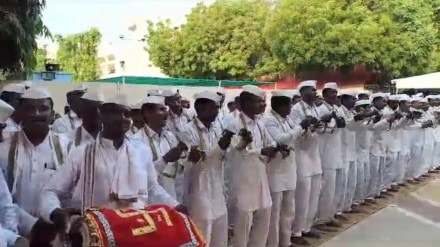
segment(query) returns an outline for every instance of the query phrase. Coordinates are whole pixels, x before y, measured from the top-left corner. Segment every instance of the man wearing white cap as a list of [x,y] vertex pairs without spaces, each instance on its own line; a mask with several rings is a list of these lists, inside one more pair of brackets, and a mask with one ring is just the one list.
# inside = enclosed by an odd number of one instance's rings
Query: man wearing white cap
[[264,118],[264,122],[270,136],[280,145],[284,145],[290,150],[283,155],[280,152],[267,166],[267,170],[272,200],[271,224],[268,238],[267,247],[286,247],[291,246],[292,225],[295,214],[295,193],[297,178],[297,172],[294,147],[296,143],[305,132],[309,125],[309,121],[305,120],[300,125],[296,126],[291,125],[289,117],[292,105],[292,93],[285,90],[276,90],[272,91],[271,106],[271,110]]
[[434,137],[434,124],[436,121],[432,109],[429,104],[428,99],[432,97],[429,96],[425,98],[424,97],[422,111],[423,109],[423,117],[426,127],[424,130],[424,142],[422,154],[423,160],[422,159],[423,166],[422,171],[424,177],[429,177],[428,172],[432,170],[433,164],[433,156],[435,140]]
[[[51,178],[41,194],[41,215],[45,220],[53,222],[58,228],[65,230],[67,225],[66,220],[71,210],[62,209],[60,199],[69,195],[70,203],[66,206],[75,209],[80,212],[91,207],[107,207],[117,209],[143,207],[150,204],[165,204],[171,206],[178,206],[177,202],[157,183],[157,175],[154,169],[151,154],[142,143],[128,140],[125,135],[131,125],[128,97],[124,95],[117,95],[107,100],[100,108],[100,116],[102,120],[103,128],[98,138],[93,143],[76,147],[70,152],[65,165]],[[180,210],[181,206],[175,208]]]
[[22,96],[26,89],[24,85],[12,83],[13,84],[8,84],[4,86],[1,93],[0,98],[10,105],[16,110],[6,121],[6,128],[2,130],[4,131],[2,132],[13,132],[21,130],[19,115],[19,111],[20,100]]
[[324,102],[318,109],[319,118],[324,122],[324,127],[322,135],[320,135],[319,144],[320,154],[323,176],[323,183],[324,185],[319,202],[317,228],[320,230],[329,230],[324,226],[337,227],[342,226],[332,218],[337,214],[341,217],[344,201],[346,179],[345,170],[346,166],[342,156],[342,146],[341,128],[345,127],[343,111],[336,105],[337,100],[338,88],[337,83],[333,82],[329,82],[324,85],[323,92]]
[[131,107],[131,114],[132,124],[129,131],[127,133],[127,137],[129,137],[129,138],[136,134],[137,132],[143,128],[145,124],[145,120],[143,118],[141,111],[142,106],[144,102],[142,101],[132,104]]
[[[159,183],[173,198],[177,198],[175,180],[177,173],[181,173],[181,164],[180,159],[186,148],[186,146],[179,143],[179,142],[174,134],[165,128],[168,115],[167,108],[165,105],[165,98],[161,96],[149,96],[142,102],[141,113],[145,123],[144,127],[134,135],[133,135],[131,139],[139,140],[147,146],[151,151],[155,169],[159,175]],[[172,174],[167,173],[170,167],[173,170]]]
[[165,103],[169,108],[169,116],[167,120],[167,126],[168,130],[175,134],[177,137],[183,129],[186,124],[192,120],[192,117],[188,114],[187,109],[184,109],[181,104],[181,97],[178,90],[168,89],[162,92],[162,94],[165,98]]
[[66,133],[66,135],[71,141],[69,149],[73,146],[77,147],[78,146],[94,142],[102,128],[102,124],[99,115],[99,107],[103,104],[104,100],[104,96],[101,92],[97,91],[90,90],[85,93],[78,101],[78,110],[77,114],[82,120],[81,126],[73,130]]
[[295,195],[295,216],[292,228],[292,240],[293,244],[306,245],[309,243],[303,238],[303,232],[307,237],[312,235],[311,229],[317,212],[321,186],[322,182],[322,169],[318,144],[319,136],[315,131],[318,126],[318,110],[314,103],[316,96],[316,81],[312,80],[302,82],[297,86],[302,96],[302,100],[292,108],[292,121],[295,126],[299,126],[304,119],[313,123],[313,124],[303,136],[301,142],[296,144],[297,183]]
[[184,197],[185,204],[188,206],[190,216],[202,232],[208,246],[226,247],[228,240],[228,227],[226,206],[223,187],[223,157],[231,142],[232,134],[225,132],[224,135],[219,127],[214,124],[217,117],[221,99],[219,95],[214,92],[206,91],[195,94],[195,101],[194,105],[197,115],[185,128],[182,135],[187,145],[193,147],[188,156],[188,160],[185,165],[185,183],[187,190]]
[[269,229],[272,199],[271,201],[269,186],[266,171],[266,162],[274,157],[278,150],[269,134],[261,119],[256,116],[263,111],[265,104],[265,91],[256,86],[246,85],[240,95],[241,111],[239,117],[230,122],[226,129],[235,133],[229,154],[234,165],[233,170],[233,181],[231,187],[237,202],[238,215],[235,222],[233,244],[234,247],[244,247],[249,246],[262,247],[266,245]]
[[[394,114],[390,115],[383,115],[380,119],[379,117],[375,119],[374,124],[370,125],[369,127],[372,132],[371,144],[370,153],[370,180],[369,187],[367,195],[370,202],[375,197],[381,197],[381,193],[383,189],[383,178],[386,162],[386,148],[383,137],[383,133],[389,130],[396,119]],[[385,99],[386,95],[382,93],[377,93],[372,95],[373,110],[380,112],[382,115],[382,111],[386,105]]]
[[434,141],[435,139],[434,147],[433,168],[436,168],[437,172],[439,170],[438,168],[440,165],[440,99],[439,95],[435,95],[431,100],[430,103],[432,107],[432,111],[435,119],[436,121],[434,127]]
[[352,118],[357,122],[358,126],[355,129],[355,148],[356,156],[357,174],[355,195],[354,200],[364,204],[367,195],[367,191],[370,180],[370,171],[369,152],[371,144],[371,131],[367,128],[372,122],[371,114],[375,112],[370,111],[371,101],[369,100],[358,100],[355,104],[355,116]]
[[361,198],[355,198],[356,187],[358,183],[356,179],[364,180],[364,175],[363,166],[356,164],[356,136],[355,132],[359,125],[359,121],[356,122],[354,109],[356,100],[356,92],[345,92],[341,94],[341,109],[343,110],[346,121],[346,128],[343,128],[341,133],[342,139],[342,151],[343,161],[346,166],[346,190],[344,208],[344,212],[350,212],[354,213],[359,212],[359,201]]
[[45,183],[65,162],[69,140],[65,137],[56,135],[51,131],[49,126],[53,116],[53,102],[50,95],[47,90],[34,87],[27,90],[22,97],[20,107],[20,112],[22,127],[21,131],[13,133],[0,144],[0,163],[1,167],[5,173],[6,180],[15,202],[29,213],[35,216],[38,216],[39,195]]
[[398,137],[397,137],[400,141],[400,145],[397,161],[397,163],[394,181],[400,186],[405,186],[406,182],[405,178],[405,174],[408,167],[411,149],[411,138],[412,134],[410,129],[412,124],[410,119],[410,104],[411,98],[407,95],[399,95],[399,105],[398,112],[405,116],[406,123],[402,128],[398,130]]
[[52,126],[52,130],[57,133],[65,133],[73,130],[81,126],[81,120],[77,114],[79,106],[78,100],[84,95],[87,90],[84,84],[82,84],[75,89],[71,91],[67,92],[66,96],[68,105],[70,107],[70,111],[54,122]]
[[[22,212],[27,215],[30,219],[29,224],[26,228],[31,229],[32,224],[37,220],[28,214],[27,214],[22,210],[17,211],[17,207],[13,204],[13,200],[3,174],[2,170],[0,168],[0,223],[0,242],[0,246],[28,246],[25,244],[28,244],[26,239],[18,235],[18,229],[19,221],[22,225],[22,229],[24,221],[20,222],[20,218],[19,213]],[[6,126],[5,121],[14,113],[14,108],[2,100],[0,100],[0,129],[2,129]]]

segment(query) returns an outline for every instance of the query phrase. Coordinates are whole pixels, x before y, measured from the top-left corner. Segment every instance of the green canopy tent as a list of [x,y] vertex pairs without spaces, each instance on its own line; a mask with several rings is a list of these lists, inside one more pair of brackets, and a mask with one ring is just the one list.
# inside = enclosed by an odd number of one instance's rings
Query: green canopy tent
[[207,87],[220,87],[218,86],[227,87],[238,87],[246,85],[262,85],[275,84],[271,82],[243,81],[219,80],[195,79],[171,78],[143,77],[137,76],[120,76],[116,77],[96,80],[97,82],[110,83],[117,83],[149,85],[168,86],[185,86],[198,87],[202,86]]

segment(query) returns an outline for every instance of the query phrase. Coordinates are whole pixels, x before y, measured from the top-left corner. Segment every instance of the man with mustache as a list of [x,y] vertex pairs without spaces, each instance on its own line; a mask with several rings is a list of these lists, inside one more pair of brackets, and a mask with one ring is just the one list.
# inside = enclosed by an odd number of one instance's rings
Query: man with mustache
[[[24,84],[16,84],[12,83],[14,84],[9,84],[5,85],[1,93],[0,98],[17,110],[20,104],[20,100],[22,96],[26,89]],[[3,130],[3,132],[10,132],[17,131],[21,130],[20,121],[18,114],[18,111],[15,111],[5,122],[6,126]]]
[[270,222],[271,207],[272,203],[266,170],[266,164],[277,154],[278,150],[274,142],[268,133],[264,124],[258,116],[264,111],[265,103],[265,91],[256,86],[250,85],[245,85],[240,96],[241,112],[238,117],[229,123],[226,129],[236,134],[232,139],[231,148],[229,154],[233,167],[232,166],[233,181],[231,186],[233,195],[237,201],[238,215],[235,222],[233,244],[234,247],[242,247],[249,246],[262,247],[266,245]]
[[57,133],[65,133],[73,130],[81,126],[81,120],[78,115],[79,107],[79,99],[84,95],[87,89],[83,83],[79,87],[71,91],[67,92],[66,96],[68,105],[70,107],[70,111],[54,122],[52,126],[52,130]]
[[[65,164],[49,181],[41,194],[41,212],[44,219],[53,222],[61,229],[66,229],[66,220],[72,210],[63,209],[63,206],[76,209],[78,211],[93,207],[106,207],[118,209],[143,207],[151,203],[178,206],[177,202],[157,183],[157,175],[154,169],[150,151],[142,143],[128,140],[125,135],[131,125],[129,104],[127,95],[118,95],[104,102],[100,109],[100,117],[102,121],[103,128],[95,142],[74,148],[70,153]],[[62,206],[60,199],[71,194],[70,204]]]
[[184,139],[188,146],[194,147],[188,157],[188,162],[185,163],[185,182],[187,190],[184,197],[185,201],[188,206],[190,215],[203,234],[207,242],[208,246],[223,247],[227,247],[228,237],[228,227],[226,206],[223,187],[223,157],[231,142],[232,135],[227,132],[222,133],[220,128],[215,123],[219,110],[220,100],[220,96],[214,92],[208,91],[204,91],[195,95],[195,101],[194,106],[198,116],[188,124],[184,130],[183,135]]
[[99,115],[99,107],[103,104],[104,98],[103,94],[99,91],[91,91],[86,92],[78,101],[78,116],[81,118],[82,122],[81,126],[65,134],[71,141],[69,147],[70,150],[72,146],[76,147],[84,144],[88,144],[94,142],[102,128],[102,124]]
[[151,151],[155,169],[159,175],[158,181],[173,198],[177,197],[176,193],[175,176],[177,174],[165,174],[167,168],[173,168],[176,173],[181,169],[178,163],[179,160],[186,148],[186,147],[179,142],[174,134],[166,129],[166,125],[168,116],[167,108],[165,105],[165,98],[161,96],[149,96],[143,101],[141,109],[141,113],[145,121],[144,127],[133,136],[132,139],[139,140],[147,146]]
[[0,145],[0,164],[5,176],[6,181],[15,203],[23,209],[28,218],[33,218],[29,215],[39,217],[39,195],[46,182],[65,162],[69,140],[65,137],[54,134],[50,129],[49,125],[52,119],[54,113],[53,108],[53,102],[50,95],[47,90],[34,87],[27,90],[23,95],[20,101],[19,114],[22,124],[22,130],[17,132],[11,132]]

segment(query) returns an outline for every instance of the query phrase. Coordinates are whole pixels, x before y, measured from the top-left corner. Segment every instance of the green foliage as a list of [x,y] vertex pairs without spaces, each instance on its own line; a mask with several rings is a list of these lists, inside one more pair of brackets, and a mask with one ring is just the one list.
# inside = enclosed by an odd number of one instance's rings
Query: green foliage
[[310,71],[321,71],[327,69],[344,70],[349,69],[356,65],[363,65],[372,70],[387,77],[398,77],[431,72],[434,55],[438,44],[438,27],[436,28],[434,11],[438,6],[438,0],[429,1],[423,0],[381,0],[353,0],[349,1],[329,0],[284,0],[276,8],[265,30],[266,37],[271,40],[272,51],[280,60],[284,61],[289,68],[298,74]]
[[57,61],[62,67],[63,71],[73,73],[73,81],[92,81],[97,79],[99,75],[99,70],[97,58],[97,48],[101,39],[101,35],[98,29],[92,27],[89,31],[72,35],[65,37],[59,35],[55,35],[55,39],[58,43],[59,47],[57,54]]
[[0,4],[0,70],[3,70],[3,74],[21,74],[19,73],[30,74],[36,63],[34,52],[37,49],[36,38],[40,36],[50,37],[50,33],[46,26],[43,24],[41,16],[42,10],[45,6],[45,0],[29,0],[23,1],[15,0],[11,0],[4,4]]
[[222,79],[238,79],[243,80],[252,79],[264,75],[278,75],[284,72],[284,67],[282,63],[273,57],[268,44],[262,34],[267,19],[271,11],[271,6],[269,2],[258,0],[225,0],[216,2],[208,6],[201,4],[194,8],[188,16],[186,24],[177,28],[172,27],[169,21],[160,22],[156,24],[150,23],[149,28],[149,35],[147,41],[150,58],[156,66],[160,67],[165,74],[175,77]]
[[36,64],[34,68],[35,71],[44,71],[45,69],[45,64],[47,57],[47,52],[46,48],[37,48],[37,49],[34,53],[35,58],[36,60]]

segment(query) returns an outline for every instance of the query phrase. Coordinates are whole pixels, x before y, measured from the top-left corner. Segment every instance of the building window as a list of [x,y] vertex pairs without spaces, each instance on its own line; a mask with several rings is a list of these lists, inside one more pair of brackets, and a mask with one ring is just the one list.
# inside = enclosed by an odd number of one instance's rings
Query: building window
[[114,74],[116,72],[115,67],[115,65],[114,64],[110,64],[107,66],[108,74]]

